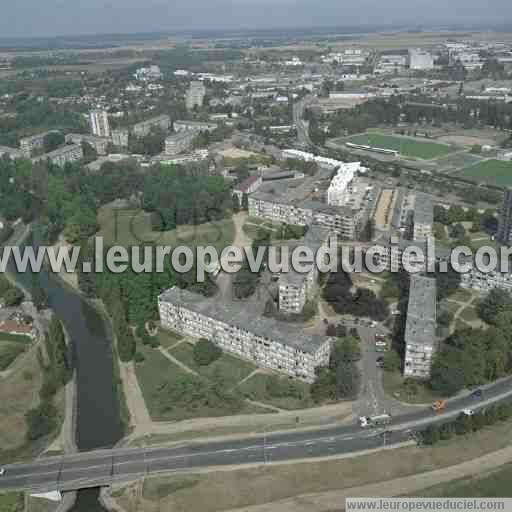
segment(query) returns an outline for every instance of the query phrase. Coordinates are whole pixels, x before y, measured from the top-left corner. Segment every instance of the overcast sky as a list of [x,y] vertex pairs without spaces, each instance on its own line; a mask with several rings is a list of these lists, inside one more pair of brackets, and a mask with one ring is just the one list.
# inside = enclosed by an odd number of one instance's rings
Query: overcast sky
[[0,0],[1,7],[0,24],[0,37],[27,37],[78,34],[140,32],[204,29],[270,28],[296,26],[349,26],[370,24],[375,25],[459,23],[512,23],[512,0],[506,0],[282,0]]

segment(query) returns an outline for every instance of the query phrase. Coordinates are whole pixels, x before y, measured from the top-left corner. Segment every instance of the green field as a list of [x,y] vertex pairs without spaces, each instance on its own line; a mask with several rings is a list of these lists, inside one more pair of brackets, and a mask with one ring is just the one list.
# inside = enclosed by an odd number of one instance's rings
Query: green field
[[401,155],[408,157],[424,159],[431,159],[443,156],[452,153],[457,149],[452,146],[431,142],[418,141],[413,139],[404,137],[383,135],[374,133],[368,133],[345,138],[343,142],[350,142],[355,144],[368,145],[374,147],[399,151]]
[[228,354],[224,353],[218,360],[207,366],[200,366],[195,363],[193,352],[193,345],[187,342],[185,342],[170,350],[170,354],[184,364],[204,377],[211,380],[217,375],[221,375],[229,389],[235,386],[258,367],[249,362],[244,361]]
[[460,177],[487,184],[501,186],[512,186],[512,162],[501,161],[497,160],[488,160],[464,169],[457,175]]
[[24,510],[24,500],[23,493],[15,493],[14,492],[10,493],[0,494],[0,512],[20,512]]
[[256,374],[241,385],[239,389],[245,396],[251,400],[268,404],[280,408],[289,410],[302,409],[314,406],[314,404],[311,398],[308,384],[296,381],[293,381],[286,377],[264,374]]
[[163,355],[160,351],[140,345],[137,350],[144,355],[145,361],[136,365],[136,373],[147,406],[151,416],[156,421],[179,421],[184,419],[213,417],[257,413],[268,413],[268,410],[250,405],[244,401],[242,394],[231,391],[230,378],[224,380],[222,373],[215,373],[212,379],[187,373]]
[[31,340],[28,336],[4,333],[0,335],[0,371],[6,370],[16,359],[20,355],[26,350],[26,345],[30,344]]
[[96,236],[103,237],[105,246],[114,245],[121,245],[126,247],[149,243],[174,247],[184,245],[193,249],[201,245],[210,245],[220,251],[232,243],[234,236],[234,225],[232,219],[225,219],[195,226],[191,225],[180,226],[177,230],[158,232],[152,230],[150,215],[142,210],[116,209],[109,207],[104,207],[99,211],[98,220],[100,229]]
[[504,466],[499,470],[483,477],[469,477],[437,485],[421,491],[421,497],[512,497],[512,489],[510,483],[512,480],[512,463]]

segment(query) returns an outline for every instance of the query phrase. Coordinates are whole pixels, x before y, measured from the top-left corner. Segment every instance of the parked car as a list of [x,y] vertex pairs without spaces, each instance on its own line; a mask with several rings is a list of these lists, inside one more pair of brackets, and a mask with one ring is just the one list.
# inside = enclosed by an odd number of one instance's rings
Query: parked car
[[480,389],[477,389],[471,393],[471,398],[476,399],[480,399],[482,397],[483,393],[484,392]]

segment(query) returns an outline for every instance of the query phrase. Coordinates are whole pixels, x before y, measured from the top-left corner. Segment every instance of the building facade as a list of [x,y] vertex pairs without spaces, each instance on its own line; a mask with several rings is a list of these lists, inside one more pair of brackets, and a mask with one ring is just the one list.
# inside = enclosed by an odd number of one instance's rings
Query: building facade
[[235,303],[224,304],[191,292],[174,287],[161,294],[158,299],[159,310],[162,326],[184,335],[211,340],[225,351],[251,361],[261,367],[269,368],[308,382],[313,382],[315,378],[315,368],[328,364],[333,339],[323,336],[306,335],[301,330],[283,322],[261,317],[256,317]]
[[91,136],[92,135],[74,134],[69,134],[65,136],[66,143],[81,144],[86,143],[93,147],[98,155],[106,155],[108,151],[108,147],[111,142],[110,138]]
[[186,94],[186,107],[188,111],[192,110],[196,107],[201,108],[203,104],[206,93],[206,89],[203,83],[199,81],[192,81],[188,90]]
[[29,158],[34,151],[44,149],[45,141],[47,136],[52,133],[61,133],[56,130],[46,132],[25,138],[20,139],[20,149],[25,157]]
[[165,156],[174,156],[184,152],[191,148],[193,144],[194,139],[198,133],[197,131],[184,131],[168,136],[165,140]]
[[94,110],[89,113],[89,123],[91,130],[92,135],[99,137],[110,137],[111,134],[109,121],[107,112],[103,110]]
[[189,131],[212,132],[218,128],[218,123],[209,122],[191,121],[177,120],[179,121],[174,121],[173,126],[175,132]]
[[436,280],[434,279],[418,275],[411,275],[405,334],[405,343],[404,376],[413,378],[426,379],[430,378],[433,357],[436,350]]
[[171,123],[170,117],[167,115],[162,115],[140,122],[132,126],[132,132],[135,136],[139,137],[143,137],[148,135],[153,128],[158,128],[165,132],[169,130]]
[[114,146],[119,147],[128,147],[129,143],[129,130],[125,129],[120,129],[116,130],[112,130],[112,142]]
[[49,161],[58,166],[63,167],[66,163],[70,163],[81,160],[83,157],[83,150],[81,144],[70,144],[55,150],[51,152],[32,159],[32,162],[36,163],[36,162],[49,160]]
[[507,189],[505,192],[503,201],[501,209],[499,214],[498,225],[498,229],[497,236],[498,240],[504,244],[508,245],[512,243],[512,189]]

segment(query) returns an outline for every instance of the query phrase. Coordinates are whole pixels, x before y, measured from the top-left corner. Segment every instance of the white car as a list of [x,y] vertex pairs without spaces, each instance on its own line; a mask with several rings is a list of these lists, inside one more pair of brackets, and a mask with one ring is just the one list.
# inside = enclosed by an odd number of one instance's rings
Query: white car
[[364,416],[360,417],[359,418],[359,423],[360,427],[367,427],[369,424],[368,417],[362,417]]
[[6,470],[4,469],[6,468],[0,468],[0,476],[6,475],[5,474]]
[[471,409],[464,409],[463,412],[464,415],[468,416],[472,416],[474,415],[474,411]]

